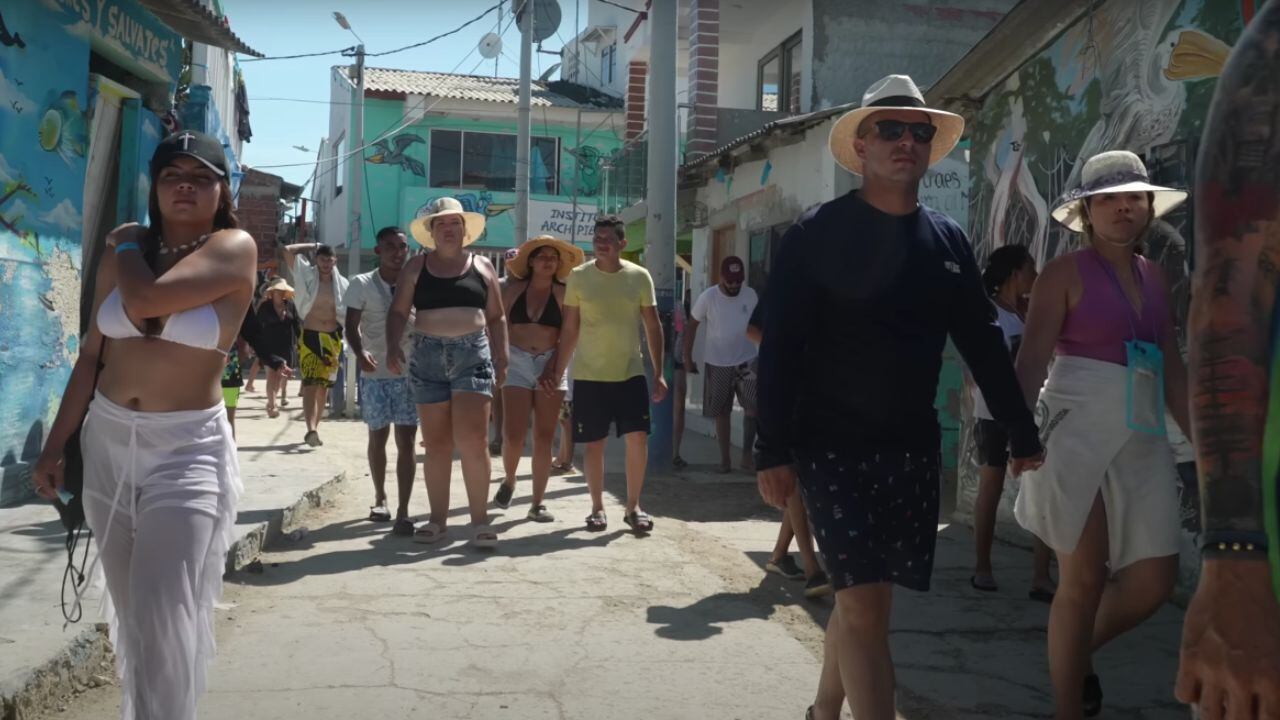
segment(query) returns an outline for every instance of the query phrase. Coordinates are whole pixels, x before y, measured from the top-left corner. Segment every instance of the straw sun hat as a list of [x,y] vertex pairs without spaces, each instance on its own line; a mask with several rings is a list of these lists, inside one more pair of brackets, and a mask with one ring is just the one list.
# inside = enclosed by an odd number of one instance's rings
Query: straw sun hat
[[466,230],[466,237],[463,242],[464,247],[477,241],[484,233],[486,222],[485,216],[479,213],[465,211],[460,201],[452,197],[441,197],[430,203],[426,209],[426,213],[414,219],[409,228],[414,239],[428,249],[435,249],[435,242],[430,231],[431,220],[446,215],[461,215],[464,219]]
[[550,246],[555,248],[560,254],[560,263],[557,273],[557,278],[562,282],[566,281],[573,269],[585,261],[585,252],[570,243],[550,235],[540,235],[521,244],[514,256],[506,260],[507,270],[518,279],[526,279],[529,274],[529,259],[533,252],[542,247]]
[[1052,217],[1067,228],[1078,233],[1084,230],[1083,199],[1094,195],[1110,193],[1151,192],[1154,196],[1152,204],[1153,218],[1158,218],[1179,206],[1189,196],[1186,191],[1151,184],[1145,165],[1137,155],[1128,151],[1110,151],[1095,155],[1087,160],[1082,170],[1080,186],[1063,194],[1052,213]]
[[904,75],[890,75],[869,86],[863,97],[862,106],[846,113],[833,125],[829,138],[829,147],[837,163],[854,174],[862,175],[862,162],[855,150],[854,143],[859,127],[866,118],[875,113],[888,110],[906,110],[926,113],[937,128],[931,147],[930,166],[947,156],[961,139],[965,124],[962,116],[926,107],[923,95],[911,78]]
[[284,292],[288,298],[292,298],[295,294],[295,290],[283,277],[277,276],[271,280],[264,290],[264,294],[274,291]]

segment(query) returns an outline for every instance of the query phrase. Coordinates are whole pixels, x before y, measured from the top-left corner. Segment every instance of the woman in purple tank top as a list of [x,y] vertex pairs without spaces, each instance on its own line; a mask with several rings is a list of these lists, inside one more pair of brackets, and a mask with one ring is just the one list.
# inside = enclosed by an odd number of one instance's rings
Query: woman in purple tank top
[[1093,651],[1150,617],[1169,598],[1177,576],[1180,538],[1177,472],[1165,430],[1165,408],[1189,437],[1187,376],[1174,331],[1167,283],[1158,265],[1141,256],[1142,240],[1153,221],[1185,200],[1186,192],[1151,185],[1141,160],[1131,152],[1117,150],[1092,157],[1084,164],[1081,186],[1067,194],[1053,213],[1055,219],[1084,237],[1083,248],[1048,262],[1034,288],[1016,369],[1026,398],[1039,397],[1036,412],[1046,453],[1045,466],[1023,478],[1014,510],[1019,523],[1056,551],[1061,576],[1050,614],[1048,646],[1057,720],[1074,720],[1101,712],[1102,689],[1091,663]]

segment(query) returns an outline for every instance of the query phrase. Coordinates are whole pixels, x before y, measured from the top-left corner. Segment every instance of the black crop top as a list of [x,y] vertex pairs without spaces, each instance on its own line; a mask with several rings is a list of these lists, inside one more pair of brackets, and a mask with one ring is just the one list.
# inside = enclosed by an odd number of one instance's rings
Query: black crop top
[[537,320],[532,320],[529,316],[527,308],[527,294],[529,287],[528,285],[513,304],[508,317],[509,324],[537,324],[549,327],[560,328],[563,320],[560,307],[555,297],[553,287],[546,304]]
[[446,278],[437,277],[430,273],[425,261],[417,279],[414,294],[414,307],[419,310],[439,309],[456,307],[486,309],[489,289],[486,279],[475,265],[473,254],[467,270],[458,276]]

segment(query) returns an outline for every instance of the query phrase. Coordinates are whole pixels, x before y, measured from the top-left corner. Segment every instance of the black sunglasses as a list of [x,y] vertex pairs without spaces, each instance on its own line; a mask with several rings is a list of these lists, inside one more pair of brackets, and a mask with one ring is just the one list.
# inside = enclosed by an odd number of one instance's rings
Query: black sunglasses
[[880,138],[890,142],[895,142],[901,139],[906,131],[910,131],[913,139],[916,143],[923,144],[931,143],[937,131],[937,127],[929,123],[919,122],[906,122],[898,120],[887,119],[874,122]]

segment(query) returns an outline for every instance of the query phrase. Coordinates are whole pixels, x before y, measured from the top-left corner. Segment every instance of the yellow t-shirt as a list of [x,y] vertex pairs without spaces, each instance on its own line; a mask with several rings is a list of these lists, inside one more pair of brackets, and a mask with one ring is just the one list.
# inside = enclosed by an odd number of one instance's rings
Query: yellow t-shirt
[[573,380],[620,382],[645,373],[640,344],[641,330],[641,308],[656,306],[655,291],[651,275],[642,267],[623,259],[621,270],[612,274],[597,269],[595,262],[586,263],[574,269],[567,282],[564,305],[579,307],[581,318],[580,333],[573,361]]

